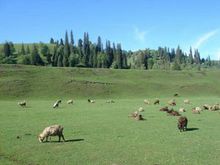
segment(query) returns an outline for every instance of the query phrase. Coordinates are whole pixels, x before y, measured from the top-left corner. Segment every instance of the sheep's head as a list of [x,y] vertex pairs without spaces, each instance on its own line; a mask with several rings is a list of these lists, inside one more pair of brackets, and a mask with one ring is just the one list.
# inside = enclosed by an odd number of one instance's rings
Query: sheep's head
[[43,142],[44,138],[44,137],[41,133],[38,137],[39,142]]

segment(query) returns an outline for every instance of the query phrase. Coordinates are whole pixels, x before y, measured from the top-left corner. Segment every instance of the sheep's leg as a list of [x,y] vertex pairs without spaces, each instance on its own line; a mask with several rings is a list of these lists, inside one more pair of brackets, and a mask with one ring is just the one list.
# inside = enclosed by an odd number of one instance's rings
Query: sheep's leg
[[46,142],[48,142],[48,135],[46,138]]
[[61,136],[64,142],[65,142],[65,139],[63,134],[61,134]]
[[59,143],[61,139],[61,135],[59,135]]

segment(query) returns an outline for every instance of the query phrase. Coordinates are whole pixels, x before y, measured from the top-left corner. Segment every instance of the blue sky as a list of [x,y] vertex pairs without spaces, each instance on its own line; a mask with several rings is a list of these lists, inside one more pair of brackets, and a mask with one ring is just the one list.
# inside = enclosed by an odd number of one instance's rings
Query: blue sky
[[220,1],[216,0],[156,0],[50,0],[0,0],[0,42],[11,41],[15,43],[43,42],[49,42],[50,38],[59,39],[64,37],[66,30],[73,30],[75,42],[82,37],[84,32],[88,32],[91,41],[95,42],[100,35],[104,44],[107,38],[112,42],[121,43],[124,50],[135,50],[147,48],[156,49],[160,46],[165,47],[175,48],[179,45],[187,53],[191,45],[194,48],[198,48],[202,57],[206,57],[210,55],[212,59],[220,59]]

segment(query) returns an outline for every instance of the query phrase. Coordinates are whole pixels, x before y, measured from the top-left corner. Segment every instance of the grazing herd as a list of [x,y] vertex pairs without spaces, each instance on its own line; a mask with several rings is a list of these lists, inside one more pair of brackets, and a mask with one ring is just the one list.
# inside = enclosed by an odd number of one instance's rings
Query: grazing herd
[[[167,113],[167,115],[172,116],[181,116],[178,118],[177,125],[177,126],[180,131],[180,132],[185,131],[187,131],[187,127],[188,121],[187,117],[181,115],[181,113],[187,112],[185,108],[179,108],[179,111],[176,111],[172,108],[167,107],[170,106],[175,107],[177,104],[175,100],[176,99],[173,99],[168,101],[168,106],[163,106],[165,107],[160,108],[159,111],[162,111]],[[39,142],[44,142],[44,140],[48,141],[48,138],[52,136],[58,136],[59,138],[59,143],[62,137],[63,141],[65,141],[64,134],[63,136],[63,131],[64,127],[60,125],[54,125],[46,127],[39,135],[38,138]],[[220,105],[218,104],[211,105],[205,104],[202,107],[204,108],[197,107],[192,108],[192,113],[195,114],[199,114],[201,113],[203,109],[206,110],[215,111],[220,110]],[[140,121],[145,120],[145,119],[141,113],[144,112],[144,108],[143,107],[139,107],[139,108],[128,116],[138,121]],[[53,108],[58,108],[62,101],[59,99],[53,104]],[[25,100],[24,101],[18,102],[18,105],[22,107],[26,107],[27,104]],[[160,100],[158,98],[153,101],[154,106],[155,105],[160,104]],[[149,105],[150,103],[150,101],[146,99],[144,99],[144,104]],[[190,101],[187,99],[183,100],[184,104],[190,104]],[[67,101],[67,104],[73,104],[74,102],[72,99]],[[87,99],[88,103],[95,103],[95,100]],[[115,101],[113,100],[107,100],[106,103],[115,103]],[[174,96],[178,97],[178,94],[174,94]]]

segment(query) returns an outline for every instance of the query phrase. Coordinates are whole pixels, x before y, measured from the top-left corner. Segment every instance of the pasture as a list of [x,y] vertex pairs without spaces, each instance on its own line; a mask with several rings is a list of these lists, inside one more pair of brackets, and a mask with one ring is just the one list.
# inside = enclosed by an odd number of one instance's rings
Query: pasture
[[[220,103],[219,94],[219,88],[216,84],[220,81],[216,77],[219,71],[201,72],[162,72],[158,71],[146,72],[140,71],[91,70],[87,69],[45,68],[22,66],[17,67],[5,65],[0,67],[0,140],[0,164],[9,165],[22,164],[38,165],[57,164],[102,165],[140,165],[144,164],[155,165],[163,165],[167,164],[172,165],[215,165],[219,164],[220,144],[219,121],[220,115],[219,111],[202,111],[201,114],[192,114],[191,109],[197,106],[201,106],[206,103],[211,104]],[[186,108],[186,113],[181,113],[189,119],[188,131],[180,133],[177,127],[177,121],[178,117],[169,116],[164,112],[158,111],[161,107],[166,106],[168,101],[175,98],[177,105],[173,107],[175,111],[182,107]],[[52,142],[40,143],[37,138],[38,134],[46,127],[54,124],[61,124],[64,128],[64,134],[66,142],[57,142],[59,137],[52,137]],[[140,107],[144,107],[143,117],[147,120],[141,121],[137,121],[129,117],[130,113],[136,111]],[[63,100],[59,108],[53,109],[52,106],[57,99]],[[24,98],[27,102],[27,107],[22,107],[16,104]],[[162,102],[158,105],[151,104],[156,97]],[[151,105],[144,104],[143,99],[150,99]],[[65,103],[69,99],[74,99],[74,105]],[[96,103],[88,103],[87,98],[95,99]],[[190,99],[191,104],[184,104],[183,99]],[[113,99],[116,103],[106,103],[106,99]],[[181,96],[173,97],[174,92],[178,92]],[[64,76],[59,79],[56,74]],[[64,87],[65,82],[71,82]]]

